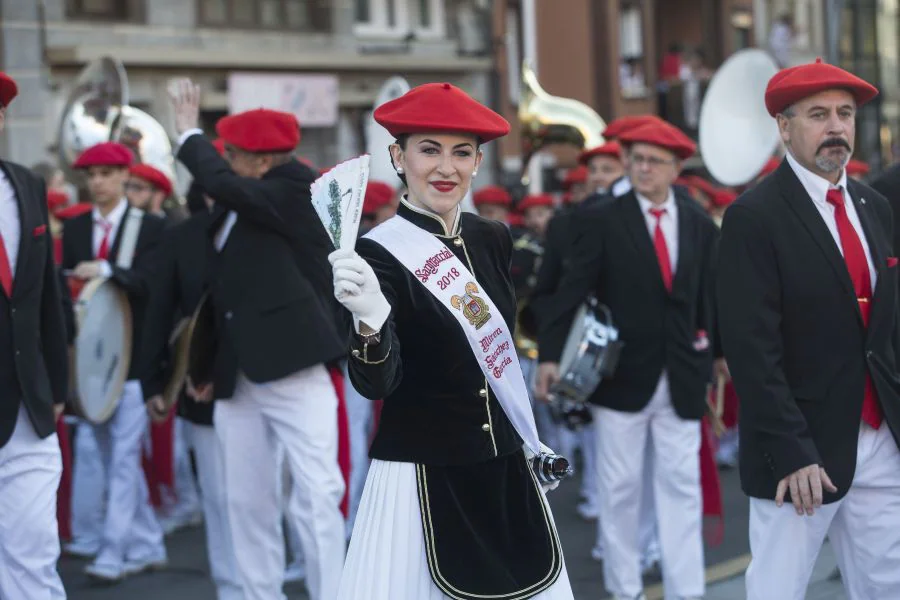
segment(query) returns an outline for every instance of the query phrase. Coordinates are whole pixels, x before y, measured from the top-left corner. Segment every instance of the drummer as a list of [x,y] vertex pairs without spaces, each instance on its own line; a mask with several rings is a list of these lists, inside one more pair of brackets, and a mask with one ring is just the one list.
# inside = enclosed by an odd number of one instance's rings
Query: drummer
[[125,185],[126,196],[130,205],[151,214],[165,218],[167,216],[163,208],[163,203],[173,192],[172,183],[168,176],[157,168],[147,164],[136,164],[129,167],[129,178]]
[[571,600],[573,596],[550,509],[523,450],[523,439],[529,454],[541,449],[511,335],[516,311],[509,266],[513,243],[505,225],[463,212],[459,207],[483,158],[480,145],[507,134],[510,124],[451,84],[424,84],[379,107],[373,117],[397,139],[390,147],[393,164],[409,191],[398,207],[397,216],[372,230],[358,245],[360,254],[346,248],[331,254],[336,297],[352,315],[349,367],[354,387],[369,399],[385,398],[379,426],[371,451],[371,464],[338,595],[338,600],[436,600],[446,598],[508,597]]
[[[160,526],[149,503],[147,485],[141,469],[141,447],[148,425],[138,373],[140,365],[139,355],[145,303],[148,292],[148,271],[165,222],[154,215],[133,213],[126,200],[124,188],[133,159],[131,151],[120,143],[108,142],[89,147],[75,162],[72,167],[86,173],[88,187],[94,206],[92,211],[66,221],[63,230],[63,268],[72,271],[75,278],[85,282],[100,277],[108,278],[126,292],[132,313],[132,351],[127,379],[115,411],[109,420],[93,427],[100,449],[108,492],[101,544],[96,559],[84,570],[91,578],[104,582],[117,582],[127,576],[166,564],[167,557]],[[130,222],[138,223],[137,235],[132,239],[125,233],[132,229]],[[132,260],[126,261],[130,248],[133,243]],[[102,402],[98,397],[81,401]],[[123,259],[119,260],[124,245]]]

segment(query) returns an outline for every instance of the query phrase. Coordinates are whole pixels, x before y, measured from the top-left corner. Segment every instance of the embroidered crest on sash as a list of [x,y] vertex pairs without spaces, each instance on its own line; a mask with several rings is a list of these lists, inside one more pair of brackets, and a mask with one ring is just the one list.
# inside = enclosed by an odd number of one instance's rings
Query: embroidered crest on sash
[[466,318],[476,329],[480,329],[490,318],[489,310],[485,302],[475,294],[479,291],[477,285],[473,282],[468,282],[465,286],[465,293],[463,296],[453,295],[451,298],[451,305],[458,310],[462,310],[463,314]]

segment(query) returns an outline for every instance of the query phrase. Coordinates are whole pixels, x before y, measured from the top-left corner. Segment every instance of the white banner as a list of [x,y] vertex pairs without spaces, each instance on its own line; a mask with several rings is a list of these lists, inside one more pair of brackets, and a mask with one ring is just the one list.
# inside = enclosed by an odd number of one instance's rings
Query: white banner
[[301,127],[334,127],[338,120],[338,107],[339,89],[337,75],[290,75],[236,72],[229,75],[228,82],[228,109],[231,114],[261,108],[277,110],[294,114],[300,122]]

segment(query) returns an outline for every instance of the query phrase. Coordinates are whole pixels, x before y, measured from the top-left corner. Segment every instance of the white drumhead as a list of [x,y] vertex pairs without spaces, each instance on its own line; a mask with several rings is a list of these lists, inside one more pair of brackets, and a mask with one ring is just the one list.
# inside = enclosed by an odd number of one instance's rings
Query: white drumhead
[[111,417],[119,402],[130,365],[132,338],[132,316],[126,293],[109,280],[97,278],[86,285],[79,296],[76,307],[78,323],[78,332],[75,342],[75,371],[77,391],[77,409],[82,416],[93,423],[103,423]]

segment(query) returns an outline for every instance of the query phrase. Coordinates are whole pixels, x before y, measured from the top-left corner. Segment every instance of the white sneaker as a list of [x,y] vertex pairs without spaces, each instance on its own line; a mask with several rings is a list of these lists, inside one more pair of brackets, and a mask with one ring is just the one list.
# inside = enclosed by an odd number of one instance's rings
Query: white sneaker
[[123,564],[99,563],[95,561],[85,567],[84,572],[91,579],[101,583],[110,584],[117,583],[124,579],[127,575]]
[[201,511],[194,511],[161,518],[160,523],[165,535],[169,535],[181,529],[198,526],[203,523],[203,515]]
[[284,580],[285,583],[292,583],[299,582],[305,579],[305,564],[301,562],[293,562],[285,569]]
[[99,543],[93,543],[76,540],[63,545],[63,553],[73,557],[88,559],[93,559],[99,552]]
[[157,571],[163,569],[168,565],[167,557],[165,553],[149,557],[133,559],[126,559],[123,569],[126,576],[134,575],[149,571]]

